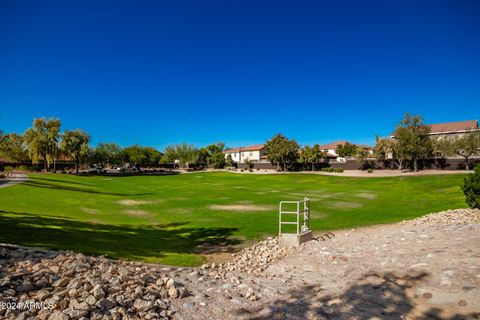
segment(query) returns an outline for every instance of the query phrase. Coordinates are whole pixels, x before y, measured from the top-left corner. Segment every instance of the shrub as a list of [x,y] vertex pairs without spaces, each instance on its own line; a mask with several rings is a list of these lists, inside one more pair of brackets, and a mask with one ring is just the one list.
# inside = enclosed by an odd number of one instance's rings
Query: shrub
[[462,188],[464,193],[466,197],[466,203],[472,208],[480,208],[480,163],[475,168],[474,173],[467,176],[464,180],[464,184]]
[[23,171],[32,171],[32,167],[27,165],[20,165],[18,168],[18,170]]
[[344,172],[343,168],[336,168],[335,167],[334,172],[339,173],[343,173]]
[[366,171],[369,173],[373,173],[373,169],[370,168]]

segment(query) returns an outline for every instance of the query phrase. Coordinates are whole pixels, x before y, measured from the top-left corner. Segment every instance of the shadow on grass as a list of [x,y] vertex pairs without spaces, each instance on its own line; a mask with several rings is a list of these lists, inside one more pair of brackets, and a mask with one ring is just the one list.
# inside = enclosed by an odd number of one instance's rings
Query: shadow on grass
[[[70,191],[86,193],[93,194],[97,194],[117,196],[137,196],[150,195],[154,193],[126,193],[110,192],[100,191],[96,189],[81,187],[69,186],[61,184],[44,181],[38,181],[37,182],[38,178],[33,178],[35,179],[30,179],[22,183],[22,185],[41,188]],[[60,182],[59,180],[55,180],[53,181]],[[42,180],[46,180],[48,179],[40,179]],[[54,179],[49,179],[50,181]]]
[[230,250],[232,246],[239,244],[241,240],[231,237],[239,228],[185,228],[186,222],[179,223],[152,225],[113,225],[76,221],[64,218],[24,213],[5,211],[0,210],[0,242],[51,249],[62,249],[96,255],[103,255],[115,258],[122,258],[134,260],[156,260],[163,257],[167,254],[184,254],[203,253],[198,251],[204,243],[215,244],[219,251]]
[[[337,296],[325,294],[319,287],[307,286],[288,292],[285,298],[279,299],[270,304],[264,305],[253,311],[242,309],[238,310],[238,314],[245,316],[249,319],[261,320],[274,319],[336,319],[340,320],[355,319],[402,319],[411,312],[414,314],[414,319],[447,319],[451,320],[464,319],[477,319],[480,315],[471,313],[461,314],[456,311],[445,313],[439,308],[415,309],[412,295],[409,291],[415,284],[420,283],[427,277],[428,273],[420,273],[415,275],[399,276],[392,273],[379,273],[371,272],[366,274],[342,294]],[[263,309],[269,312],[259,312]]]
[[91,186],[90,184],[72,181],[60,179],[52,179],[43,177],[43,176],[36,175],[34,176],[30,176],[29,179],[34,180],[48,181],[49,182],[62,183],[78,185]]

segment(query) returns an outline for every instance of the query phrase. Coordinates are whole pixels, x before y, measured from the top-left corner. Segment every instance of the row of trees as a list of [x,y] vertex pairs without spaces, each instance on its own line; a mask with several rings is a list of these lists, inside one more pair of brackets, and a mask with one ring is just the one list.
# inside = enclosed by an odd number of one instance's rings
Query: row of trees
[[178,144],[167,146],[163,154],[155,148],[136,145],[123,148],[114,143],[99,143],[95,148],[90,145],[90,136],[81,129],[61,131],[61,121],[56,118],[35,118],[32,125],[23,135],[15,133],[4,134],[0,131],[0,159],[16,163],[31,161],[33,165],[38,164],[41,160],[44,164],[44,170],[47,171],[52,168],[56,171],[56,160],[61,159],[67,159],[73,161],[77,172],[81,165],[96,165],[100,167],[129,164],[133,166],[146,165],[156,165],[160,163],[177,163],[182,167],[197,165],[210,166],[214,168],[222,168],[226,165],[232,166],[233,162],[229,159],[225,159],[223,152],[225,147],[224,143],[216,143],[199,149],[190,144]]
[[0,131],[0,158],[7,161],[18,163],[31,161],[33,165],[43,161],[45,171],[51,169],[56,170],[56,161],[59,159],[67,159],[73,161],[77,173],[81,164],[95,164],[103,167],[107,165],[122,165],[128,163],[133,166],[144,164],[155,164],[159,163],[162,155],[159,151],[151,147],[144,147],[137,145],[122,148],[116,144],[112,143],[100,143],[95,147],[90,146],[90,137],[87,133],[80,129],[60,131],[61,127],[61,123],[59,119],[55,118],[35,118],[32,125],[23,135],[15,133],[4,134]]
[[[283,171],[287,171],[289,165],[298,163],[303,165],[304,168],[310,168],[310,170],[314,171],[317,165],[323,162],[327,155],[325,151],[321,149],[318,144],[311,146],[308,145],[301,147],[299,145],[295,140],[291,140],[280,134],[278,134],[266,142],[266,150],[269,161]],[[356,159],[360,166],[361,166],[370,155],[369,151],[367,148],[346,142],[345,144],[339,145],[336,148],[336,153],[341,157],[351,157]]]
[[476,131],[468,132],[461,136],[451,137],[445,136],[438,138],[433,138],[430,135],[430,126],[424,124],[422,116],[414,115],[407,113],[395,130],[392,137],[388,137],[382,138],[376,137],[376,144],[374,150],[375,157],[380,160],[392,160],[400,171],[404,168],[407,161],[412,162],[414,171],[418,171],[418,162],[422,159],[429,159],[436,156],[444,157],[459,156],[464,158],[466,170],[469,170],[469,159],[474,156],[480,155],[480,132]]

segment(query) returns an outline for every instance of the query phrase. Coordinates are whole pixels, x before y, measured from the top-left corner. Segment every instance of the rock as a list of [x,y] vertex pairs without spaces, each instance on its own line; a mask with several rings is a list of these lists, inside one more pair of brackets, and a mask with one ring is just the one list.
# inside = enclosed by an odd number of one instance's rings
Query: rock
[[68,315],[62,312],[57,310],[58,311],[54,311],[48,318],[48,320],[68,320],[71,318]]
[[64,287],[69,283],[70,279],[65,277],[66,278],[62,278],[56,281],[53,285],[55,287]]
[[113,299],[108,299],[104,298],[100,300],[99,300],[96,305],[103,311],[106,311],[111,309],[116,306],[116,301],[111,300]]
[[427,292],[428,293],[424,293],[423,296],[424,299],[431,299],[433,296],[431,293]]
[[169,289],[169,288],[174,287],[175,283],[173,279],[168,279],[166,282],[166,288]]
[[105,293],[102,288],[98,285],[95,285],[91,293],[97,300],[105,297]]
[[188,310],[191,310],[195,308],[195,303],[190,301],[185,302],[183,303],[183,307]]
[[71,289],[68,291],[68,295],[73,298],[76,298],[78,295],[78,291],[75,289]]
[[141,299],[136,299],[133,306],[136,310],[141,311],[147,311],[152,305],[150,301],[148,301]]
[[96,301],[97,301],[93,295],[89,295],[85,300],[85,302],[86,302],[90,305],[95,305]]
[[16,291],[12,289],[7,289],[3,291],[3,295],[6,296],[14,296],[16,293]]
[[128,269],[124,267],[119,267],[118,270],[118,274],[123,277],[127,276],[129,273]]
[[30,291],[35,287],[30,283],[23,283],[16,287],[15,290],[17,292],[26,292]]
[[467,302],[464,300],[459,300],[458,303],[458,305],[463,307],[467,306]]
[[168,289],[168,293],[169,297],[176,298],[180,295],[179,294],[178,290],[174,287],[171,287]]

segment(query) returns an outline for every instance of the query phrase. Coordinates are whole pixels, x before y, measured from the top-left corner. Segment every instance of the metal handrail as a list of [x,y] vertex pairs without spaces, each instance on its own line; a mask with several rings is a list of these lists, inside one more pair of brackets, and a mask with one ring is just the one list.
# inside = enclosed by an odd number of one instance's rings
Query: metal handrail
[[[296,232],[297,235],[300,234],[300,223],[309,230],[310,212],[310,199],[304,197],[304,200],[298,201],[281,201],[279,204],[279,234],[282,234],[282,224],[297,225]],[[282,214],[297,214],[297,222],[286,222],[282,221]],[[297,211],[282,211],[282,205],[286,204],[297,204]],[[300,213],[303,213],[303,219],[304,220],[300,221]],[[303,210],[300,210],[300,204],[303,203]]]

